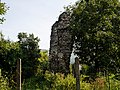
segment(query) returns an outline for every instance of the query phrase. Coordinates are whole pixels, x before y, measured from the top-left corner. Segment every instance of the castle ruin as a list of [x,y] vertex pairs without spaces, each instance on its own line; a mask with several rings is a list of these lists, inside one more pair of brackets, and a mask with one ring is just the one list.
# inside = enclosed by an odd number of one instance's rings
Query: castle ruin
[[52,27],[51,34],[50,46],[49,55],[49,63],[50,71],[54,73],[60,72],[61,73],[68,74],[70,72],[69,68],[70,62],[70,58],[72,51],[72,47],[73,43],[72,38],[71,31],[69,27],[70,23],[70,17],[69,13],[65,12],[63,12],[59,17],[58,21],[55,22]]

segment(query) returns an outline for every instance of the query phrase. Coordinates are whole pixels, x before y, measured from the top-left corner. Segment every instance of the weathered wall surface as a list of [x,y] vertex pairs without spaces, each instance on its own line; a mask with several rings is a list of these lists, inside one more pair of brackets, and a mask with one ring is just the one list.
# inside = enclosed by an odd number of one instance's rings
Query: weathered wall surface
[[72,39],[71,30],[69,29],[70,19],[70,15],[68,13],[64,12],[65,13],[62,13],[59,17],[58,21],[55,22],[52,27],[51,35],[50,46],[49,55],[50,71],[54,72],[54,73],[58,72],[65,73],[65,74],[69,73],[70,57],[70,56],[72,52]]

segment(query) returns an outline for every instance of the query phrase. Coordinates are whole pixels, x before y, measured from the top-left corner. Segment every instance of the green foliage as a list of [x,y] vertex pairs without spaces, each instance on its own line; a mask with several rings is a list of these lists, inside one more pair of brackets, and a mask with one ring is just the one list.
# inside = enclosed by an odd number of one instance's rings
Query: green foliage
[[22,80],[28,78],[30,78],[30,77],[35,75],[37,71],[37,68],[39,64],[38,58],[40,57],[40,51],[38,43],[40,40],[39,41],[38,37],[34,37],[34,34],[31,34],[27,35],[27,33],[19,33],[18,36],[19,41],[18,42],[20,46],[20,57],[18,58],[21,58],[22,62],[22,77],[23,75]]
[[2,75],[4,78],[8,78],[9,84],[10,87],[14,87],[15,85],[15,78],[16,66],[15,68],[16,64],[16,60],[19,58],[17,58],[19,49],[19,44],[15,42],[10,42],[12,41],[6,40],[5,41],[4,36],[1,32],[0,35],[1,36],[0,39],[0,58],[1,56],[0,61],[0,67]]
[[2,77],[1,75],[0,78],[0,89],[3,90],[11,90],[8,84],[8,80],[7,79]]
[[81,90],[119,90],[120,88],[119,83],[120,85],[120,81],[117,80],[113,78],[115,76],[113,75],[109,76],[109,80],[107,77],[98,77],[94,80],[96,81],[91,81],[89,82],[85,81],[85,77],[88,77],[83,75],[81,78],[81,83],[80,81],[81,85]]
[[49,69],[48,64],[49,63],[48,58],[48,51],[42,51],[41,49],[40,54],[40,58],[38,58],[39,63],[38,70],[37,72],[40,73],[38,72],[43,72],[44,75],[45,71]]
[[66,76],[68,77],[64,77],[64,75],[59,73],[55,74],[54,74],[50,72],[46,71],[47,72],[43,75],[44,74],[39,74],[39,75],[35,77],[37,78],[33,77],[32,79],[27,80],[25,84],[23,86],[23,90],[30,89],[31,90],[35,89],[33,90],[75,90],[75,78],[71,75]]
[[[38,74],[38,75],[28,79],[23,83],[23,88],[21,89],[25,90],[29,89],[30,90],[76,90],[76,81],[72,74],[70,74],[65,77],[63,74],[59,73],[54,74],[48,71],[46,71],[45,74],[41,73]],[[113,75],[109,76],[109,80],[107,77],[98,77],[94,80],[96,81],[92,81],[88,82],[83,79],[88,76],[81,75],[80,80],[80,86],[81,90],[119,90],[120,88],[120,81],[117,80],[113,78],[115,76]]]
[[64,75],[59,73],[58,73],[54,76],[58,77],[54,80],[54,82],[52,86],[53,86],[53,90],[71,90],[75,89],[76,83],[75,84],[75,79],[72,75],[68,74],[67,77],[64,77]]
[[118,80],[114,78],[115,76],[116,75],[113,75],[109,76],[109,82],[107,78],[106,80],[106,84],[107,86],[106,87],[111,89],[112,90],[119,90],[120,88],[120,80]]
[[120,25],[120,2],[117,0],[90,0],[87,2],[83,0],[82,1],[80,0],[73,8],[72,10],[70,7],[71,12],[71,16],[72,18],[70,27],[73,31],[74,40],[75,46],[74,44],[75,53],[79,56],[81,60],[80,64],[85,64],[91,67],[92,68],[91,73],[93,73],[96,75],[97,72],[102,71],[108,71],[112,73],[116,73],[120,72],[120,27],[119,29]]
[[5,14],[8,9],[8,7],[4,4],[6,3],[2,3],[0,0],[0,23],[1,25],[4,21],[5,20],[3,16],[2,18],[3,14],[4,16]]
[[[2,71],[2,76],[6,78],[8,78],[9,84],[9,86],[13,88],[14,89],[16,85],[16,63],[18,62],[16,62],[20,57],[22,60],[22,80],[26,78],[32,77],[31,76],[36,74],[39,63],[38,59],[40,56],[40,52],[38,44],[39,39],[32,34],[31,33],[28,37],[26,33],[25,35],[27,36],[25,38],[24,35],[23,36],[21,32],[19,35],[19,42],[11,42],[10,40],[6,40],[5,41],[4,36],[1,32],[0,34],[0,58],[1,56],[0,61],[0,68]],[[25,40],[25,41],[23,40],[24,38]]]

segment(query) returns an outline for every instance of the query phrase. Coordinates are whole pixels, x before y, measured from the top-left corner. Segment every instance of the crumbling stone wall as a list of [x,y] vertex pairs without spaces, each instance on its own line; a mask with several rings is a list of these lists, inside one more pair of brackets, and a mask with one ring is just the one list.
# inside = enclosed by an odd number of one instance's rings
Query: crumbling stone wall
[[50,44],[49,57],[49,61],[50,71],[54,72],[54,73],[58,72],[65,73],[65,74],[69,73],[70,58],[72,51],[72,43],[73,45],[71,31],[69,27],[70,21],[70,15],[68,13],[64,12],[59,16],[59,17],[58,21],[55,22],[52,27],[51,36]]

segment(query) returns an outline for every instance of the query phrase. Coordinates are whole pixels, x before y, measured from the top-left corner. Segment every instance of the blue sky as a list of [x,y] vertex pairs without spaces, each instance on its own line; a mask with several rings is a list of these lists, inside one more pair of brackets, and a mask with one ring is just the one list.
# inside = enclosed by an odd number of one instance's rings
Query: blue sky
[[50,43],[49,45],[50,39],[51,27],[57,20],[60,13],[64,11],[64,8],[62,7],[69,5],[70,3],[74,4],[77,0],[2,0],[2,2],[5,2],[10,8],[7,12],[5,16],[6,20],[4,23],[5,24],[0,25],[0,31],[4,34],[6,39],[8,38],[13,41],[17,41],[17,36],[19,32],[27,32],[28,34],[32,33],[40,38],[40,44],[39,44],[41,49],[49,49]]

